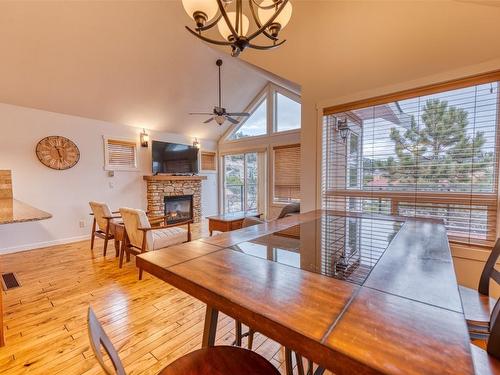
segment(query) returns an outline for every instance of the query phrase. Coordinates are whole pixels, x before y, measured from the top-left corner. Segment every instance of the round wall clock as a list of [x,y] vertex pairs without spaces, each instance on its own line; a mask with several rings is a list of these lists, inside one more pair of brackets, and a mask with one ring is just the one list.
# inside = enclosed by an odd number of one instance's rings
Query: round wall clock
[[67,138],[60,136],[48,136],[39,141],[36,147],[36,154],[41,163],[50,168],[58,170],[63,170],[71,168],[78,163],[80,156],[79,150],[75,143]]

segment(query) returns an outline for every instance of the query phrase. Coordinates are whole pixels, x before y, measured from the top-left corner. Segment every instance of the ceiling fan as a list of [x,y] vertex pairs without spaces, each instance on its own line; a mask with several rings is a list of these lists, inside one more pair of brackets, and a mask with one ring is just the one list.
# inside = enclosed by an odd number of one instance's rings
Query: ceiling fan
[[218,76],[218,106],[214,106],[213,112],[200,112],[188,113],[191,115],[208,115],[212,116],[203,123],[209,123],[214,120],[215,120],[217,124],[221,125],[227,120],[233,124],[239,124],[239,121],[233,117],[246,117],[250,116],[250,113],[244,112],[232,112],[228,113],[224,107],[222,107],[221,98],[221,66],[223,62],[220,58],[215,62],[219,69]]

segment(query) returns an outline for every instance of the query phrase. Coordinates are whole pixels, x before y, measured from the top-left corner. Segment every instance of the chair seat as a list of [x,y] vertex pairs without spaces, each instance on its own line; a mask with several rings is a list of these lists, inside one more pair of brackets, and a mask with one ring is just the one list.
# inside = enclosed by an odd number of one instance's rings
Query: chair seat
[[490,316],[496,302],[493,298],[481,294],[477,291],[473,289],[462,286],[460,286],[459,290],[464,310],[464,314],[466,319],[469,324],[480,326],[487,326],[490,320]]
[[484,350],[477,346],[471,343],[470,347],[476,375],[500,375],[500,361],[490,355]]
[[178,244],[188,241],[188,232],[186,229],[178,227],[169,227],[171,228],[156,229],[152,231],[152,250],[156,250]]
[[258,354],[246,349],[230,346],[215,346],[194,351],[174,361],[160,372],[158,375],[237,375],[241,374],[264,375],[280,375],[279,371],[268,361]]

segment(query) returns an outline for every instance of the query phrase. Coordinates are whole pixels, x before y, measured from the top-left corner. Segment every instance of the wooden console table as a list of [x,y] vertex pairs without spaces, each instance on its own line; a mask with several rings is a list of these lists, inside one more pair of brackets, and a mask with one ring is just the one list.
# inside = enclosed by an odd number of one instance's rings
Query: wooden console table
[[255,212],[238,212],[234,213],[220,215],[207,217],[209,224],[209,230],[211,237],[214,231],[218,231],[225,232],[234,230],[241,229],[243,221],[246,217],[254,217],[259,218],[262,214]]

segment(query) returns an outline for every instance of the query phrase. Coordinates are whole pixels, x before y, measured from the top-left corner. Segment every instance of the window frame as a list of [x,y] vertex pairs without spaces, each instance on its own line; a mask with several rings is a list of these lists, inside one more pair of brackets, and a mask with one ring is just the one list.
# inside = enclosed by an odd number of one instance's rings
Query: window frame
[[231,136],[239,130],[246,122],[248,118],[235,125],[231,125],[221,139],[221,143],[229,144],[243,142],[251,140],[255,140],[264,139],[268,137],[299,133],[301,132],[301,127],[294,129],[281,131],[277,131],[277,104],[276,95],[279,93],[302,105],[301,99],[300,95],[280,86],[270,82],[261,90],[245,109],[244,111],[253,114],[262,102],[263,100],[267,100],[266,134],[251,136],[235,139],[231,139]]
[[[245,150],[223,153],[219,155],[221,166],[220,171],[221,169],[220,179],[222,188],[220,192],[220,197],[221,207],[223,214],[227,214],[226,209],[226,162],[225,158],[228,156],[237,155],[243,155],[244,170],[243,172],[244,176],[243,187],[243,211],[246,212],[261,211],[263,203],[261,199],[265,199],[260,190],[262,186],[260,179],[265,175],[265,171],[258,171],[257,190],[257,208],[254,210],[248,210],[247,203],[248,194],[247,181],[247,163],[246,154],[257,154],[257,167],[259,168],[263,167],[259,163],[259,157],[263,157],[265,158],[267,151],[262,149],[245,149]],[[265,159],[263,163],[265,166]],[[258,155],[262,153],[262,156]]]
[[[130,139],[117,137],[107,136],[103,136],[104,164],[104,171],[129,171],[131,172],[140,170],[139,163],[139,149],[137,140]],[[135,167],[123,167],[111,165],[109,164],[110,156],[109,158],[108,147],[109,141],[113,141],[126,142],[134,145],[134,161]]]
[[301,118],[302,116],[302,105],[300,96],[282,87],[276,85],[272,85],[272,99],[273,111],[272,118],[272,129],[271,134],[284,134],[293,133],[301,130],[301,123],[298,128],[286,130],[278,131],[278,106],[277,95],[280,94],[299,104],[301,107]]
[[[418,192],[418,198],[414,192],[392,191],[388,192],[354,189],[335,189],[334,194],[339,197],[349,198],[347,197],[374,199],[390,199],[391,215],[398,216],[399,203],[412,202],[419,202],[423,204],[441,203],[451,205],[463,202],[462,196],[470,196],[473,201],[482,201],[487,208],[488,222],[494,223],[495,227],[488,232],[485,240],[474,240],[470,244],[462,238],[448,233],[449,241],[453,243],[466,244],[473,246],[485,246],[490,247],[500,232],[499,207],[500,201],[499,197],[500,191],[499,187],[500,173],[500,93],[498,98],[495,148],[496,152],[495,159],[496,174],[493,185],[494,189],[491,193],[482,193]],[[323,120],[327,116],[380,105],[454,90],[468,87],[496,82],[500,82],[500,70],[490,72],[402,91],[380,96],[323,108],[323,119],[320,123],[322,130],[326,125]],[[321,138],[319,151],[320,157],[320,180],[324,178],[324,139]],[[325,189],[324,181],[320,183],[320,205],[324,207],[326,197],[330,195]],[[324,130],[320,132],[320,137],[324,137]]]

